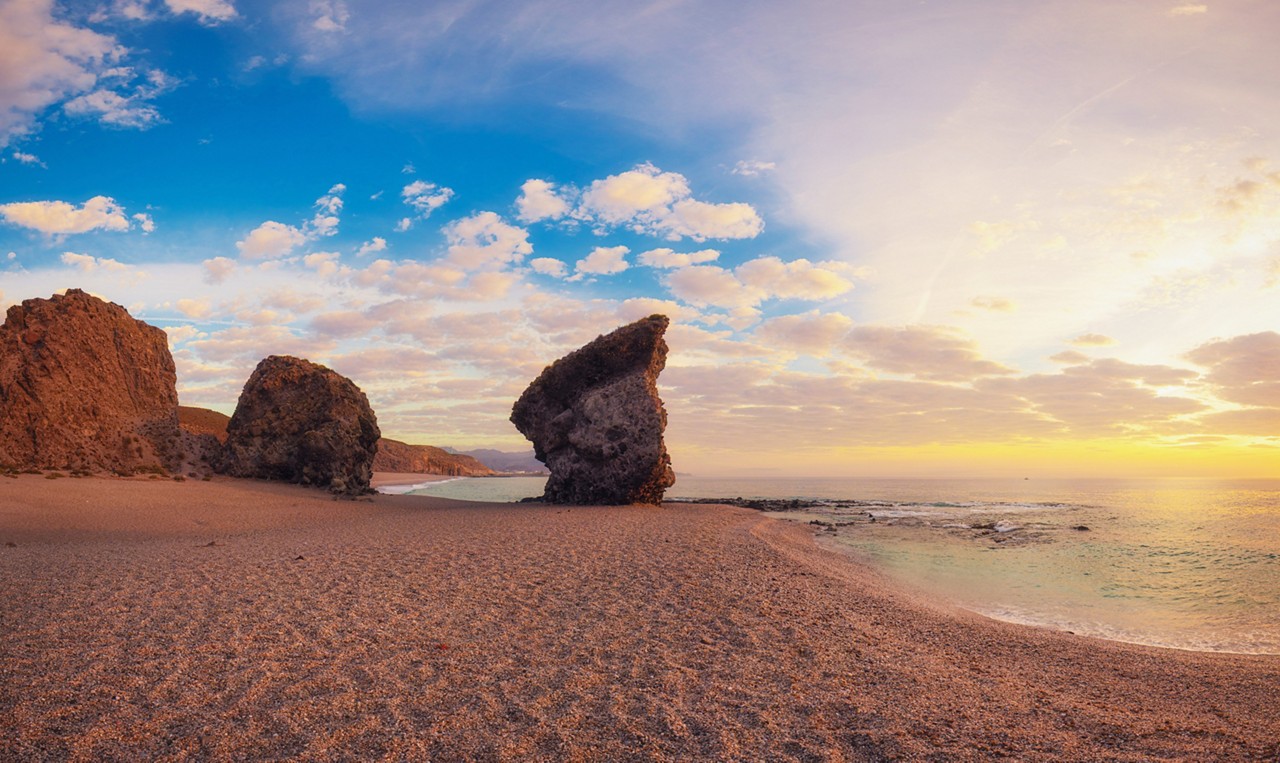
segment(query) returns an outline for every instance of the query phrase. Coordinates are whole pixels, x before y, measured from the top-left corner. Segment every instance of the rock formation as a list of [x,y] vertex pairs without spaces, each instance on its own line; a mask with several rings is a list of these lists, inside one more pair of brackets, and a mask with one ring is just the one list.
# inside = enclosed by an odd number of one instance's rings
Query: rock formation
[[662,337],[670,321],[663,315],[653,315],[601,337],[548,366],[515,403],[511,418],[518,430],[533,442],[536,456],[551,470],[542,499],[551,503],[594,504],[660,503],[665,489],[674,483],[674,475],[662,436],[667,416],[656,390],[656,380],[665,364],[667,346]]
[[383,438],[378,441],[377,451],[373,464],[374,471],[385,472],[416,473],[455,476],[484,476],[493,475],[494,471],[470,456],[450,453],[440,448],[427,445],[414,445],[391,439]]
[[372,465],[380,433],[375,416],[363,392],[349,380],[324,366],[290,356],[270,356],[259,363],[242,391],[236,409],[227,426],[227,434],[219,470],[231,476],[276,479],[324,487],[337,494],[356,495],[370,492]]
[[178,425],[175,367],[164,331],[131,317],[124,308],[75,289],[48,299],[31,299],[9,308],[0,332],[0,465],[130,473],[136,470],[167,471],[181,468],[186,460]]

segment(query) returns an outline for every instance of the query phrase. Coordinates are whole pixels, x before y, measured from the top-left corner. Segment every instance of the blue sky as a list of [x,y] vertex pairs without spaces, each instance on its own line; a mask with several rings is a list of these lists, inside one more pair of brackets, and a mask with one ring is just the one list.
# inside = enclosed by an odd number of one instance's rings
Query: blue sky
[[826,474],[1094,473],[1109,469],[1151,473],[1274,474],[1280,411],[1276,293],[1280,274],[1280,93],[1269,29],[1280,28],[1280,9],[1266,2],[796,2],[445,2],[426,4],[204,0],[0,1],[0,304],[81,286],[170,331],[183,402],[229,410],[254,363],[269,353],[301,354],[350,375],[371,397],[387,435],[440,445],[522,447],[506,418],[511,402],[547,361],[615,326],[657,310],[672,315],[671,358],[663,383],[676,468],[708,474],[771,468]]

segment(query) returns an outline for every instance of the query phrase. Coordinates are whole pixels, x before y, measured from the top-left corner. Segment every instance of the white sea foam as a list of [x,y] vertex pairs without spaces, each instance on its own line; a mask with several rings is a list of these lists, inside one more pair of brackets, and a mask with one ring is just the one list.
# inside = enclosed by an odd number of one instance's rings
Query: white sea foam
[[389,485],[378,487],[376,491],[383,494],[396,495],[401,495],[424,489],[429,489],[435,486],[467,479],[467,477],[452,477],[444,480],[432,480],[419,483],[402,485]]

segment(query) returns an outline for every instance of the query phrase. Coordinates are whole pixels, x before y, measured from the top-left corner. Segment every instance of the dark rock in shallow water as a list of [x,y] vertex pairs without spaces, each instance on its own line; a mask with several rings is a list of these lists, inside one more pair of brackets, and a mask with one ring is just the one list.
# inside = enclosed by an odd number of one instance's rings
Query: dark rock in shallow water
[[101,300],[76,288],[48,299],[30,299],[10,308],[0,331],[0,465],[119,472],[176,470],[182,467],[183,444],[178,425],[175,367],[164,331],[131,317],[123,307]]
[[535,446],[535,456],[551,470],[542,499],[549,503],[596,504],[661,503],[665,489],[674,484],[674,473],[662,438],[667,416],[656,390],[656,379],[664,367],[667,350],[663,335],[670,322],[666,316],[653,315],[600,337],[547,367],[513,406],[511,421]]
[[227,425],[227,438],[223,448],[221,471],[231,476],[286,480],[297,483],[325,487],[337,494],[356,495],[370,492],[372,466],[380,433],[374,414],[363,392],[351,381],[324,366],[290,356],[271,356],[260,362],[243,389],[235,411]]

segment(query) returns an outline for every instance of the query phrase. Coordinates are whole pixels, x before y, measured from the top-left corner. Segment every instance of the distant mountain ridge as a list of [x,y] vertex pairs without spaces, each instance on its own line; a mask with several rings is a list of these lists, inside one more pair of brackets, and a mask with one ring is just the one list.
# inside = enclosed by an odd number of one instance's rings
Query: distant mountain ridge
[[479,449],[464,451],[449,447],[443,449],[450,453],[472,457],[497,472],[521,472],[543,474],[549,473],[546,466],[536,459],[532,450],[521,452],[509,452],[492,449]]

